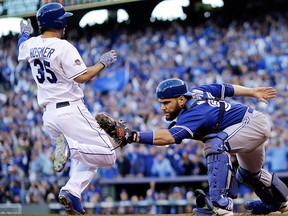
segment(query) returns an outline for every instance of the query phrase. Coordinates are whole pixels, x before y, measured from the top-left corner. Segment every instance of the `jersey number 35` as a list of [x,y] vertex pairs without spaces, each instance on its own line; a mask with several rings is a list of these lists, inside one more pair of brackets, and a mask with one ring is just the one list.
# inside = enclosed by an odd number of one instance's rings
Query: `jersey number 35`
[[38,68],[38,75],[37,73],[36,77],[39,83],[43,84],[46,78],[50,83],[55,83],[57,82],[57,78],[55,74],[52,70],[49,69],[50,66],[50,62],[48,61],[43,60],[43,63],[41,60],[37,59],[35,60],[34,61],[34,66]]

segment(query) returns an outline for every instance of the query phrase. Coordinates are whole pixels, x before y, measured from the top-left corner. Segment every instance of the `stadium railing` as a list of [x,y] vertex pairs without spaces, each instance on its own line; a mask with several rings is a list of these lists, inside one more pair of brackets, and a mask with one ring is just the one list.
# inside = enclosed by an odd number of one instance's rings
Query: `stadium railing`
[[[92,203],[86,202],[83,203],[84,207],[94,213],[96,209],[110,209],[111,213],[117,213],[119,207],[125,208],[130,207],[134,208],[135,212],[143,213],[143,209],[148,209],[152,206],[158,207],[160,214],[164,208],[167,207],[171,208],[172,207],[176,208],[178,213],[184,213],[186,205],[191,205],[194,207],[196,204],[195,200],[187,200],[184,199],[180,200],[169,200],[147,201],[143,200],[136,202],[127,201],[123,202],[119,201],[107,202]],[[99,179],[98,184],[102,186],[114,187],[118,185],[137,184],[148,184],[151,182],[155,182],[158,184],[164,183],[169,184],[179,183],[206,182],[208,178],[207,175],[201,175],[197,176],[179,176],[171,178],[167,178],[145,177],[141,178],[137,177],[117,178],[109,179]],[[50,213],[58,213],[64,210],[62,205],[56,203],[46,204],[44,210],[43,204],[38,206],[34,204],[32,209],[30,204],[26,204],[24,205],[12,203],[8,203],[6,204],[0,204],[0,214],[25,214],[33,212],[38,213],[40,212],[36,209],[42,209],[46,212],[41,212],[42,214],[47,212]],[[276,174],[284,180],[288,181],[288,172],[280,172]],[[234,200],[234,205],[242,205],[247,199],[239,198]]]

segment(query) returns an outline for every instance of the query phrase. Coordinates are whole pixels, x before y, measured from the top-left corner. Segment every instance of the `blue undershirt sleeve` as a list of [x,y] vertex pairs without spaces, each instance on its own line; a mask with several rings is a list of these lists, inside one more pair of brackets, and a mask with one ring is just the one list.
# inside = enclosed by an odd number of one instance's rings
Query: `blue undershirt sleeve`
[[30,35],[26,32],[24,32],[19,39],[17,45],[17,49],[19,50],[20,45],[24,42],[29,39]]

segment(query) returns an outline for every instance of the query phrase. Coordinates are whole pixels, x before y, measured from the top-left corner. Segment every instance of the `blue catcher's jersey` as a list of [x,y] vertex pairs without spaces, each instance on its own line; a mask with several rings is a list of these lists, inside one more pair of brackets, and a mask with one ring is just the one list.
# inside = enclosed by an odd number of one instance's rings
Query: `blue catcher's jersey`
[[173,127],[169,129],[170,132],[174,138],[176,143],[180,143],[184,139],[195,139],[200,140],[206,135],[212,132],[215,126],[219,116],[220,103],[225,103],[225,109],[224,116],[221,123],[217,129],[222,130],[230,126],[241,122],[248,108],[249,107],[239,104],[232,104],[225,101],[223,102],[219,102],[219,98],[223,99],[226,97],[230,97],[234,95],[234,89],[232,85],[228,84],[211,84],[209,85],[204,85],[199,87],[191,88],[190,90],[198,99],[190,98],[186,103],[184,108],[180,112],[177,118],[176,123]]

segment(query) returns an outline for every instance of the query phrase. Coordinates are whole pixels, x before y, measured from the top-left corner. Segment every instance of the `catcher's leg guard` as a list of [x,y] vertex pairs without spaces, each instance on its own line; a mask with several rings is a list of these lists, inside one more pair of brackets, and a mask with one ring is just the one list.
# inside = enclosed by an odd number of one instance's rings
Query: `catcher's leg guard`
[[237,197],[238,190],[238,186],[237,182],[232,175],[233,175],[232,170],[232,166],[229,153],[226,151],[228,143],[225,143],[226,139],[229,136],[224,132],[220,132],[208,135],[204,137],[203,141],[205,144],[204,152],[207,159],[208,176],[209,190],[209,196],[214,205],[221,208],[233,208],[233,204],[229,201],[228,197],[235,198]]
[[288,188],[279,178],[274,172],[271,180],[271,182],[266,183],[262,177],[263,173],[267,173],[267,171],[262,169],[259,173],[251,173],[247,170],[241,167],[239,167],[236,174],[236,177],[239,182],[245,184],[254,190],[257,195],[262,201],[249,201],[245,204],[245,208],[252,211],[252,213],[262,214],[266,214],[274,211],[278,211],[280,207],[283,203],[287,202],[288,192]]

